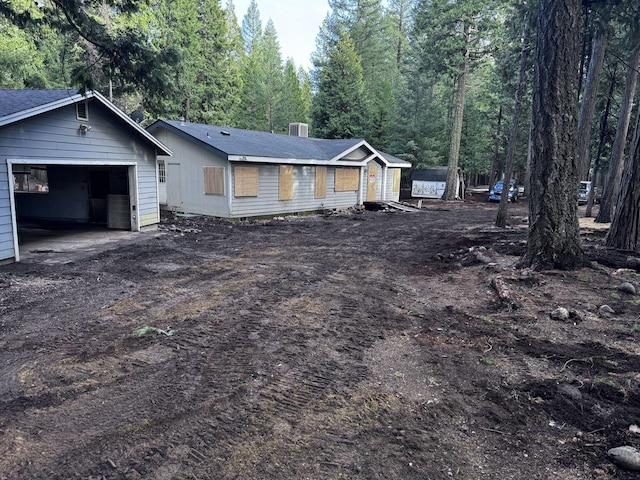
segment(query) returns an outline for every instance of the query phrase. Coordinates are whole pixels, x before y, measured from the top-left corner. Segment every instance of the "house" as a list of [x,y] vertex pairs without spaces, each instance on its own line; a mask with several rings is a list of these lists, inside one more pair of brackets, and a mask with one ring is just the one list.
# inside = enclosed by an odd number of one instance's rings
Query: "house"
[[146,129],[173,151],[173,156],[159,167],[166,177],[166,208],[181,212],[208,215],[225,218],[238,218],[346,208],[361,204],[366,201],[399,199],[401,169],[410,167],[410,163],[378,151],[362,139],[331,140],[306,137],[307,124],[290,124],[290,135],[285,135],[177,121],[159,120]]
[[171,151],[105,98],[97,92],[80,93],[76,90],[59,89],[55,90],[0,90],[0,261],[19,261],[19,239],[18,226],[27,222],[58,222],[102,224],[106,227],[136,231],[143,227],[159,222],[158,190],[156,154],[170,155]]
[[[448,171],[448,166],[438,166],[429,168],[415,169],[411,175],[411,197],[424,198],[439,199],[443,196],[446,186]],[[456,198],[461,197],[460,193],[461,189],[461,175],[459,170],[458,172],[456,190]]]

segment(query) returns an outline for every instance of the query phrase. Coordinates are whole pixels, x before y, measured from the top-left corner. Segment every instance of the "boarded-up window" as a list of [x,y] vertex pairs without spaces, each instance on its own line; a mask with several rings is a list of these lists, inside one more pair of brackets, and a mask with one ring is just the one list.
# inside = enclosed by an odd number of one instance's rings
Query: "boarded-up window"
[[234,167],[234,195],[237,197],[254,197],[258,196],[258,174],[259,170],[258,167]]
[[327,169],[327,167],[323,166],[316,166],[315,169],[315,198],[325,198],[326,196]]
[[224,184],[224,167],[204,167],[204,193],[207,195],[225,195]]
[[401,172],[399,168],[395,168],[397,169],[393,169],[393,179],[392,192],[394,193],[398,193],[400,192],[400,188]]
[[336,168],[335,175],[335,192],[348,191],[357,191],[359,184],[359,178],[360,170],[357,168]]
[[281,165],[279,168],[279,200],[289,200],[293,198],[293,166],[289,165]]

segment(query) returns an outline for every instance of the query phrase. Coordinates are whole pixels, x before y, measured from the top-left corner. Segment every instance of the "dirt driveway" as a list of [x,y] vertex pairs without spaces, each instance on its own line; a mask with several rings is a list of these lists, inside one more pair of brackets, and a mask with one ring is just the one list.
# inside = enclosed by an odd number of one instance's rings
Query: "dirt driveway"
[[[143,233],[112,248],[68,263],[25,263],[0,266],[0,479],[180,479],[632,479],[637,475],[616,467],[607,456],[608,448],[640,444],[640,437],[628,427],[640,421],[639,297],[617,290],[622,282],[639,283],[636,271],[599,265],[573,272],[537,273],[512,269],[526,240],[526,204],[511,205],[509,229],[493,228],[497,205],[484,202],[445,203],[426,201],[420,213],[363,212],[233,223],[210,219],[167,219],[164,233]],[[584,246],[600,244],[604,231],[584,228]],[[549,315],[559,306],[568,309],[569,319],[554,319]]]

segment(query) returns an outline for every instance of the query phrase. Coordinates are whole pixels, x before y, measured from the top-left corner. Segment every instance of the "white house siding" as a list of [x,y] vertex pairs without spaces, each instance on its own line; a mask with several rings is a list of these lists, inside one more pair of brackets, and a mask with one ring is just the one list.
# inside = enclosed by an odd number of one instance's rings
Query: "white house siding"
[[13,228],[12,224],[8,176],[8,168],[5,160],[0,160],[0,260],[10,259],[15,257],[15,253],[13,239]]
[[338,209],[352,207],[358,203],[358,195],[357,191],[341,192],[335,192],[335,167],[327,167],[326,194],[325,198],[315,198],[315,167],[295,165],[293,169],[293,198],[289,200],[279,200],[279,165],[272,165],[244,163],[234,163],[231,167],[233,172],[233,166],[250,166],[259,168],[258,189],[258,197],[232,197],[231,218],[240,218],[253,216],[272,215],[327,209]]
[[[0,131],[0,160],[19,160],[47,162],[61,162],[78,165],[106,165],[110,163],[137,163],[139,203],[137,207],[141,221],[141,226],[157,223],[159,219],[156,179],[156,168],[155,149],[140,137],[135,142],[130,129],[102,105],[94,101],[89,103],[89,119],[82,122],[76,119],[76,106],[72,105],[2,127]],[[85,134],[81,134],[78,129],[81,122],[93,127]]]
[[190,213],[222,217],[229,217],[228,192],[225,191],[225,195],[204,195],[204,167],[224,167],[226,178],[228,165],[226,161],[207,150],[164,129],[157,129],[153,133],[158,140],[166,145],[170,145],[173,155],[165,160],[167,164],[166,177],[167,201],[167,209]]
[[393,190],[393,183],[395,172],[401,170],[398,168],[387,168],[386,187],[386,200],[395,201],[399,201],[400,195],[399,189],[396,193]]

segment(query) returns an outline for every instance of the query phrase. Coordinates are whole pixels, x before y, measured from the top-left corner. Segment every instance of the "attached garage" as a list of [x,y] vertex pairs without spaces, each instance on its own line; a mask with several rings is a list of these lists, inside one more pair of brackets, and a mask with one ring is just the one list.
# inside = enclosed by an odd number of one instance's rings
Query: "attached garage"
[[171,151],[96,91],[80,94],[74,90],[0,90],[0,261],[19,261],[19,226],[58,223],[102,225],[106,228],[136,231],[159,222],[157,154],[171,155]]

